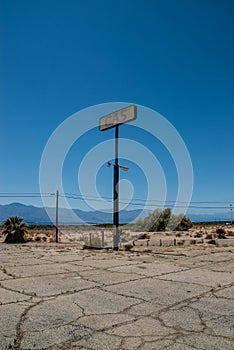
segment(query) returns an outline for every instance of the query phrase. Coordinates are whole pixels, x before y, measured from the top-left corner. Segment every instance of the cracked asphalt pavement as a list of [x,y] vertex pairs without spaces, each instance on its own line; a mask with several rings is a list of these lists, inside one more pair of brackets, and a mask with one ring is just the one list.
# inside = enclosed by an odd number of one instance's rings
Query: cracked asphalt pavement
[[0,348],[26,350],[33,349],[64,350],[69,349],[126,350],[141,349],[146,350],[221,349],[230,350],[234,349],[234,306],[233,302],[234,292],[234,247],[215,247],[159,248],[154,251],[117,252],[80,250],[78,246],[65,244],[36,244],[14,245],[0,244]]

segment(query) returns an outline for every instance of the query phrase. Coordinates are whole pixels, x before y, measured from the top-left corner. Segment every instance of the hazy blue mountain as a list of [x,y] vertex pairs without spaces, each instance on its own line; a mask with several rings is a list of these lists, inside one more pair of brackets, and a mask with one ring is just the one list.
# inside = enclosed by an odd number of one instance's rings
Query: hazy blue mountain
[[[26,205],[19,203],[13,203],[6,205],[0,205],[0,224],[6,219],[11,216],[18,216],[23,217],[28,224],[52,224],[52,223],[47,213],[48,210],[51,217],[55,222],[55,208],[48,208],[47,211],[42,207],[38,207],[31,205]],[[103,211],[84,211],[77,209],[71,210],[60,208],[59,211],[59,223],[64,224],[75,224],[88,223],[92,224],[113,223],[113,218],[112,213],[108,213]],[[187,215],[191,220],[195,222],[220,221],[230,221],[230,213],[216,213],[210,214],[195,214]],[[149,213],[148,209],[142,212],[141,208],[136,210],[129,210],[131,211],[124,210],[120,212],[120,223],[124,223],[135,222],[136,218],[140,215],[140,217],[146,217]]]
[[45,209],[40,207],[36,207],[31,205],[26,205],[19,203],[10,203],[12,204],[4,205],[0,205],[0,222],[1,222],[11,216],[18,216],[22,217],[28,222],[50,222],[50,220],[47,214]]
[[[51,224],[51,220],[47,213],[47,210],[54,221],[55,221],[55,208],[50,208],[46,209],[42,207],[38,207],[30,205],[26,205],[19,203],[12,203],[7,205],[0,205],[0,224],[6,219],[11,216],[18,216],[23,217],[26,222],[30,224]],[[62,208],[59,208],[59,223],[70,224],[78,224],[83,222],[88,223],[96,224],[103,223],[112,223],[113,219],[112,213],[108,213],[101,211],[83,211],[78,209],[70,210]],[[120,212],[120,223],[125,223],[134,221],[137,217],[141,214],[142,210],[133,210],[129,211],[125,210]]]

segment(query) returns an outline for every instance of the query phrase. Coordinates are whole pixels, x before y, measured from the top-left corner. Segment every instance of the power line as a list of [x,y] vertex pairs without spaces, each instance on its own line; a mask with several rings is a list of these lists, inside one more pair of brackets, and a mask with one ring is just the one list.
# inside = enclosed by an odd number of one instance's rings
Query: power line
[[[166,202],[160,201],[153,201],[152,199],[153,204],[145,204],[149,202],[146,201],[142,203],[138,203],[131,200],[120,200],[119,203],[122,204],[128,204],[134,206],[140,206],[144,205],[144,207],[148,207],[148,208],[157,206],[158,207],[165,208],[163,207],[167,206],[175,208],[179,208],[183,209],[188,207],[186,205],[182,205],[176,204],[178,205],[168,204],[165,203],[175,203],[177,201],[164,201]],[[187,203],[190,209],[199,209],[197,208],[204,209],[225,209],[229,208],[229,202],[194,202],[190,202],[190,204],[187,202],[177,202],[178,203]],[[64,196],[62,197],[79,200],[84,200],[86,199],[90,201],[99,202],[103,202],[103,197],[102,199],[98,197],[84,197],[86,196],[80,197],[68,196]],[[226,206],[215,206],[217,205],[211,206],[207,206],[189,205],[191,204],[197,204],[202,203],[209,203],[218,204],[222,203],[224,204],[226,203]],[[107,200],[106,198],[106,202],[112,202],[112,199],[107,198],[109,199]],[[165,204],[163,206],[162,202],[163,203]]]
[[[144,208],[151,208],[156,206],[161,208],[168,207],[179,208],[183,209],[188,207],[191,209],[230,209],[230,203],[233,203],[234,201],[195,201],[187,202],[172,200],[164,200],[166,201],[158,200],[148,200],[137,198],[122,198],[119,202],[122,204],[133,206],[144,206]],[[56,193],[52,192],[38,193],[40,192],[2,192],[0,195],[1,198],[42,198],[55,197]],[[108,197],[88,196],[79,194],[69,193],[65,193],[59,196],[64,198],[84,201],[87,200],[97,202],[103,202],[104,199],[107,202],[111,202],[113,201],[112,197]]]
[[36,192],[0,192],[0,197],[29,197],[33,196],[37,197],[50,196],[55,196],[55,193],[53,192],[44,193]]
[[51,197],[51,195],[0,195],[1,198],[40,198],[47,197]]
[[[234,202],[232,201],[189,201],[191,202],[185,201],[167,200],[165,201],[161,200],[157,200],[149,199],[151,200],[147,200],[147,202],[160,203],[175,203],[175,202],[183,204],[191,203],[196,204],[229,204]],[[90,196],[80,195],[69,193],[64,193],[63,197],[71,197],[75,199],[81,199],[85,198],[92,199],[98,199],[101,197],[94,196]],[[146,202],[146,200],[141,198],[136,198],[133,200],[138,201]],[[101,198],[109,200],[108,199],[112,200],[112,197],[108,197],[104,196]],[[122,198],[122,200],[126,200],[127,201],[132,200],[128,198]]]

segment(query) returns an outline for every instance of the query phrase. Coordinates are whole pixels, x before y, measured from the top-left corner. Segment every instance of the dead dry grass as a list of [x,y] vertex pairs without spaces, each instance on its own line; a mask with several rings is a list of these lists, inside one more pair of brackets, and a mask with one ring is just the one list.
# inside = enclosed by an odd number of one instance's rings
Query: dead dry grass
[[[155,232],[148,233],[146,232],[132,232],[129,228],[125,229],[121,229],[121,238],[123,243],[125,243],[142,238],[164,240],[171,239],[184,240],[189,239],[193,240],[198,239],[213,240],[220,237],[216,229],[223,229],[227,238],[234,238],[234,226],[223,224],[208,224],[204,223],[202,224],[195,224],[192,229],[185,231],[177,231]],[[104,241],[104,245],[111,245],[113,241],[113,228],[90,226],[77,226],[74,225],[70,226],[59,226],[59,242],[66,243],[74,243],[82,245],[92,242],[99,242],[101,245]],[[28,228],[27,241],[32,242],[45,242],[50,243],[55,242],[55,238],[56,228],[52,226],[35,226]],[[0,227],[0,241],[4,240],[2,233],[3,229]]]

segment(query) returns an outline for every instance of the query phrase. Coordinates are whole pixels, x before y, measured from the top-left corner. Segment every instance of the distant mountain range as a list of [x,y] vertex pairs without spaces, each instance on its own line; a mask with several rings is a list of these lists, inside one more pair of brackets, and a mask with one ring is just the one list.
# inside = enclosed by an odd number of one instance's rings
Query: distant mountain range
[[[29,224],[35,224],[39,225],[52,224],[53,220],[55,223],[55,208],[48,208],[38,207],[31,205],[26,205],[19,203],[12,203],[5,205],[0,205],[0,224],[10,216],[18,216],[23,217],[25,221]],[[113,222],[113,218],[112,213],[101,211],[84,211],[77,209],[72,210],[61,208],[59,208],[59,224],[80,224],[84,223],[93,224],[107,224]],[[230,213],[214,213],[212,214],[187,214],[190,219],[195,222],[205,222],[226,221],[230,221]],[[148,215],[150,211],[146,210],[137,209],[135,210],[124,210],[120,211],[120,223],[126,223],[135,222],[139,215],[142,218]],[[48,212],[50,214],[49,218]],[[51,222],[50,216],[52,218]]]
[[[6,205],[0,205],[0,224],[6,219],[11,216],[18,216],[23,217],[25,221],[29,224],[52,224],[50,217],[51,217],[53,222],[55,222],[55,208],[47,208],[47,210],[43,207],[38,207],[30,205],[26,205],[19,203],[13,203]],[[59,208],[59,224],[80,224],[85,223],[92,224],[96,224],[113,223],[113,214],[108,212],[100,211],[83,211],[78,209],[68,210],[70,209]],[[141,214],[142,210],[133,210],[129,211],[125,210],[121,211],[119,217],[120,223],[125,223],[134,222],[137,217]]]

